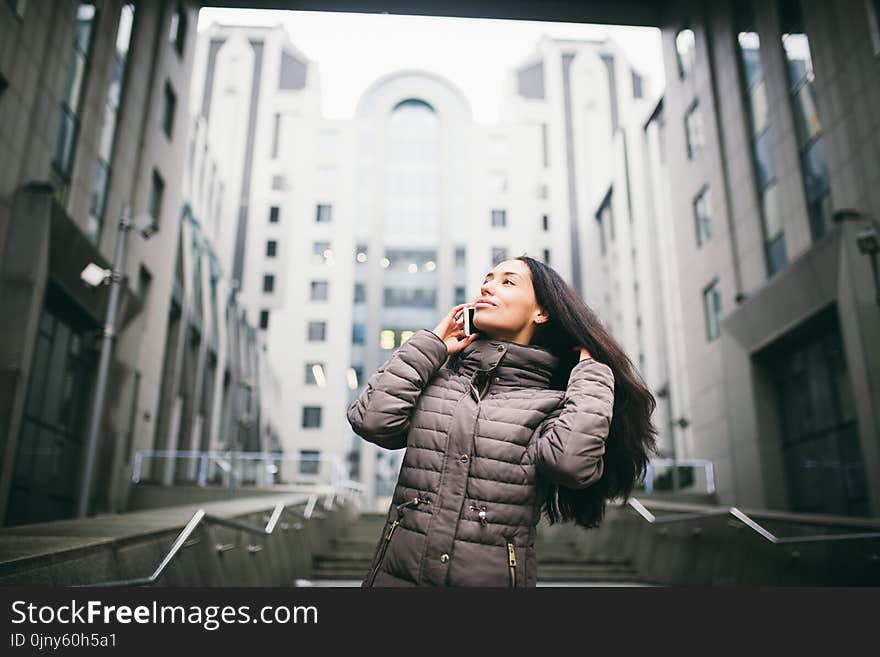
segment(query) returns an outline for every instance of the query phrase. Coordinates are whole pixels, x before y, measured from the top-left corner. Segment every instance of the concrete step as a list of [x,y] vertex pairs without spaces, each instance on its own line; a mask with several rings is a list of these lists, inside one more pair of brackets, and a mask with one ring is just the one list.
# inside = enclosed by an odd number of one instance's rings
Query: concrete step
[[[537,587],[627,587],[654,586],[650,584],[642,582],[612,582],[602,581],[590,582],[568,581],[551,582],[549,581],[537,581]],[[294,586],[299,587],[330,587],[337,588],[360,587],[362,580],[358,579],[342,580],[312,578],[312,579],[297,579]]]

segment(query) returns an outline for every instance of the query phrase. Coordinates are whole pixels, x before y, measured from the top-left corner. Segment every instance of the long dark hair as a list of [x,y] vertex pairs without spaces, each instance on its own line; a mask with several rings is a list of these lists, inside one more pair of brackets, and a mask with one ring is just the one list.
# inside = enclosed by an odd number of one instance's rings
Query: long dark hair
[[550,523],[573,521],[584,528],[597,527],[602,522],[608,499],[620,499],[625,503],[635,485],[645,474],[650,452],[657,454],[656,433],[651,417],[657,402],[630,359],[619,344],[609,333],[593,311],[571,286],[551,267],[527,255],[515,257],[529,267],[537,303],[550,315],[548,321],[536,326],[531,344],[545,348],[561,359],[550,385],[557,389],[565,390],[572,369],[579,361],[580,356],[575,347],[584,346],[596,360],[609,366],[614,374],[614,396],[612,420],[605,447],[603,476],[586,489],[571,489],[552,484],[538,476],[539,485],[543,487],[544,501],[542,508]]

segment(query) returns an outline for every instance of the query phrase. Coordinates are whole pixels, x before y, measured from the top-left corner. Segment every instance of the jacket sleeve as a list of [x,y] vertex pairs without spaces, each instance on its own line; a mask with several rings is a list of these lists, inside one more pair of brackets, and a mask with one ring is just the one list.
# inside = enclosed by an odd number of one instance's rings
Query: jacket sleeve
[[538,430],[538,443],[536,453],[536,467],[540,474],[553,483],[570,489],[583,489],[595,483],[602,477],[604,465],[603,456],[612,418],[614,395],[614,377],[610,367],[591,358],[581,361],[572,369],[562,405],[543,421]]
[[363,391],[348,407],[347,416],[353,431],[364,439],[387,449],[399,449],[405,447],[412,413],[423,389],[437,371],[446,361],[448,354],[446,345],[433,331],[422,329],[415,332],[368,380]]

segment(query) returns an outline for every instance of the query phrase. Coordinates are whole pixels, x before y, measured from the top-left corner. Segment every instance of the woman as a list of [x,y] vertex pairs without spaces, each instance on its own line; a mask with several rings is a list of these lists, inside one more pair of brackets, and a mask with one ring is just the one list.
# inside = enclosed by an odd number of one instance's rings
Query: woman
[[483,279],[473,321],[479,332],[464,336],[461,304],[453,308],[432,331],[422,329],[413,334],[371,378],[346,413],[354,432],[385,449],[407,448],[383,531],[362,586],[537,586],[536,529],[543,511],[552,525],[561,519],[588,528],[599,526],[608,499],[626,498],[645,471],[649,451],[655,452],[655,429],[650,420],[656,403],[625,353],[579,296],[553,269],[528,256],[502,261]]

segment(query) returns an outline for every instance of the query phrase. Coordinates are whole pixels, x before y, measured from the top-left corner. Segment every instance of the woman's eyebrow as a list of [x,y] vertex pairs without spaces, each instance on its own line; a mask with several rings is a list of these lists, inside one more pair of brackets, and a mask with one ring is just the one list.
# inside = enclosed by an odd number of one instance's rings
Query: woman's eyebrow
[[[520,274],[516,272],[511,271],[507,271],[502,274],[503,275],[510,275],[519,276]],[[495,275],[491,272],[490,272],[484,277],[484,281],[489,278],[494,276]]]

